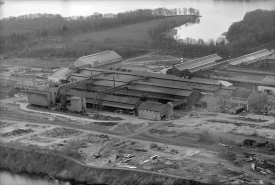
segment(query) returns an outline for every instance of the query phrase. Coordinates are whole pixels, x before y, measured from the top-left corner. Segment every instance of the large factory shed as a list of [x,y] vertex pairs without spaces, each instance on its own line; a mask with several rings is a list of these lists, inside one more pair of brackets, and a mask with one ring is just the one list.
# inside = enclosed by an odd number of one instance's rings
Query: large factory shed
[[242,89],[238,89],[232,93],[231,96],[231,103],[232,107],[241,106],[243,106],[244,109],[248,111],[252,109],[254,109],[258,107],[259,105],[260,94],[255,91]]
[[98,78],[102,77],[111,79],[111,80],[128,82],[132,80],[137,80],[142,78],[146,78],[147,83],[160,84],[170,86],[177,86],[185,90],[190,90],[195,89],[201,91],[201,92],[212,93],[216,90],[221,86],[218,82],[218,80],[207,79],[197,78],[186,79],[178,77],[171,75],[156,74],[145,72],[126,72],[110,70],[99,69],[91,68],[84,68],[86,69],[81,69],[79,70],[79,74],[77,73],[72,74],[68,79],[68,81],[74,81],[86,79],[93,75],[99,75]]
[[69,89],[62,93],[68,98],[66,99],[70,99],[70,97],[78,97],[85,98],[86,106],[88,108],[108,109],[116,108],[130,110],[136,111],[136,115],[137,113],[137,108],[140,104],[141,103],[139,99],[138,98],[130,97],[124,97],[112,95],[107,95],[105,94],[98,96],[98,93],[94,93],[90,92],[80,91],[72,89]]
[[242,57],[235,58],[228,60],[227,61],[229,65],[247,65],[257,62],[257,61],[265,59],[273,53],[271,52],[266,49],[263,50],[261,50],[256,52],[241,56]]
[[217,60],[223,59],[221,57],[216,54],[212,54],[212,55],[207,56],[193,60],[173,66],[174,67],[168,70],[167,69],[167,74],[171,74],[173,75],[177,74],[181,72],[185,72],[186,70],[186,74],[190,73],[194,73],[199,71],[208,69],[207,70],[211,68],[211,66],[215,66]]
[[73,64],[74,67],[78,67],[85,66],[97,68],[107,68],[105,69],[113,68],[117,69],[122,67],[122,57],[115,52],[113,51],[108,51],[110,50],[98,53],[85,56],[78,58]]
[[158,102],[143,102],[138,108],[138,117],[141,118],[152,120],[154,120],[158,121],[162,119],[162,118],[166,118],[169,117],[168,113],[169,111],[165,110],[170,108],[166,105],[162,104]]
[[[275,75],[275,69],[258,68],[243,66],[239,66],[230,65],[224,70],[228,71],[237,72],[248,74],[261,75]],[[217,69],[216,71],[218,71]]]
[[[267,86],[260,85],[259,87],[258,85],[258,90],[264,91],[268,93],[269,94],[274,94],[275,96],[275,86],[271,87],[267,85]],[[266,76],[262,81],[264,82],[275,83],[275,76]]]
[[215,90],[215,95],[219,97],[221,99],[219,100],[222,105],[226,107],[226,106],[230,107],[231,105],[231,95],[236,88],[228,87],[221,87],[223,88],[219,88],[216,92]]

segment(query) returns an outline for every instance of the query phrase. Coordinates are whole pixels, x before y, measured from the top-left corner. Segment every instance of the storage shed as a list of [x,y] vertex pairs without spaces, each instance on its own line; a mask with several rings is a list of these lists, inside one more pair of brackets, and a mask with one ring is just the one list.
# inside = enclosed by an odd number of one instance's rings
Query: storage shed
[[71,106],[69,108],[70,111],[77,112],[79,113],[86,109],[86,98],[84,98],[73,96],[74,97],[70,97],[71,102]]
[[49,108],[51,103],[50,92],[41,91],[33,90],[29,90],[27,93],[28,99],[28,103],[31,105],[42,107],[46,107]]
[[141,118],[152,120],[156,120],[157,121],[161,120],[161,118],[165,116],[166,108],[166,106],[164,104],[156,102],[143,102],[138,108],[138,117]]

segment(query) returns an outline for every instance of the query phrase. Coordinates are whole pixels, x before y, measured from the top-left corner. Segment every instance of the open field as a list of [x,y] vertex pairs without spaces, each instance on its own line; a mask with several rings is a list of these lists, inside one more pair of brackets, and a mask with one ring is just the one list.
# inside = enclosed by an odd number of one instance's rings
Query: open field
[[102,31],[89,33],[78,35],[72,37],[72,41],[79,41],[92,40],[101,42],[106,41],[108,41],[105,39],[124,40],[128,40],[147,41],[151,41],[151,36],[150,38],[149,30],[155,27],[159,24],[164,21],[176,21],[178,25],[180,25],[186,23],[189,19],[193,17],[192,15],[177,15],[179,16],[169,17],[139,23],[120,27],[106,30]]
[[74,61],[74,59],[62,58],[50,58],[52,59],[47,58],[43,59],[45,58],[10,58],[12,59],[8,59],[0,60],[0,66],[1,68],[8,67],[18,66],[29,67],[47,69],[52,69],[63,66],[68,66],[71,61]]

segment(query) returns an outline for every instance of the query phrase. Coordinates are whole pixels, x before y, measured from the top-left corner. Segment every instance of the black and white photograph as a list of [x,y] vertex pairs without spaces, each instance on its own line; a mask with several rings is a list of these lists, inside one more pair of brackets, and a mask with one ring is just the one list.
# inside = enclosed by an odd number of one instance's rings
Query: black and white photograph
[[275,185],[275,0],[0,0],[0,185]]

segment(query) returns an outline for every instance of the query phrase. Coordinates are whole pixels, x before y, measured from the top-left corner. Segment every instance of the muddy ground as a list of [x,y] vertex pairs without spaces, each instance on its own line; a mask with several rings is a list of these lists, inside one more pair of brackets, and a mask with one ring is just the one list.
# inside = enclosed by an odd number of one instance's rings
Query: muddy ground
[[[100,112],[101,115],[113,117],[121,117],[119,121],[94,120],[92,116],[85,116],[69,114],[62,114],[58,112],[50,111],[44,112],[44,109],[27,109],[27,103],[22,103],[26,96],[15,98],[11,98],[2,100],[0,105],[1,109],[0,138],[1,142],[9,143],[27,146],[32,146],[45,148],[53,150],[61,150],[72,149],[76,151],[88,165],[93,166],[127,168],[138,169],[182,176],[204,182],[208,182],[214,178],[224,183],[248,181],[257,184],[261,179],[265,182],[274,182],[274,174],[273,167],[259,163],[259,161],[270,161],[274,160],[274,151],[269,147],[244,146],[242,142],[246,139],[253,139],[261,143],[267,142],[274,143],[274,138],[275,130],[271,128],[265,128],[269,125],[273,125],[274,119],[266,115],[265,127],[261,122],[252,122],[240,120],[238,115],[233,115],[218,113],[209,113],[202,109],[195,111],[201,116],[198,118],[191,117],[189,112],[177,110],[178,119],[166,121],[152,121],[140,119],[138,117],[121,114],[116,114],[108,112]],[[245,153],[254,154],[254,158],[250,159]],[[251,169],[251,163],[256,164],[256,170]],[[99,112],[92,111],[91,115]],[[151,147],[153,143],[158,147]],[[258,115],[245,115],[255,117]]]

